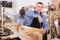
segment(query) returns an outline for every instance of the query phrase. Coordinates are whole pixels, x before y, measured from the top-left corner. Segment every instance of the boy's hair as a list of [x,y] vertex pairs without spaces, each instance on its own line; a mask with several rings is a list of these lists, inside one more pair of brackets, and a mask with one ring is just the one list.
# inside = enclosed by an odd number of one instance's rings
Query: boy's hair
[[23,8],[19,10],[20,15],[25,15],[25,10]]

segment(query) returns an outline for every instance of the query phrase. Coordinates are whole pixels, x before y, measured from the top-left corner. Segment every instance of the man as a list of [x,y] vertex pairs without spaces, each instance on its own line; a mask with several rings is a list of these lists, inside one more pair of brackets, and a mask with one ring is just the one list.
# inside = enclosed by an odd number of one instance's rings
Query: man
[[27,18],[28,16],[30,21],[29,23],[30,25],[29,26],[37,28],[43,28],[41,30],[41,34],[43,34],[43,40],[47,40],[47,36],[48,26],[46,19],[46,17],[42,14],[43,4],[42,2],[38,2],[35,7],[35,10],[33,11],[28,11],[26,14]]

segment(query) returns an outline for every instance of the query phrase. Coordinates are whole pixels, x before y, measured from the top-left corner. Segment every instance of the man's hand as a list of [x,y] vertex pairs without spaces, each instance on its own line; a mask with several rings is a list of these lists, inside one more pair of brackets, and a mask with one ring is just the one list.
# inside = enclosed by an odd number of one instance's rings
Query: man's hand
[[38,15],[38,20],[40,24],[41,22],[42,24],[43,20],[40,15]]
[[46,33],[46,30],[42,28],[41,30],[40,28],[40,33],[42,34]]

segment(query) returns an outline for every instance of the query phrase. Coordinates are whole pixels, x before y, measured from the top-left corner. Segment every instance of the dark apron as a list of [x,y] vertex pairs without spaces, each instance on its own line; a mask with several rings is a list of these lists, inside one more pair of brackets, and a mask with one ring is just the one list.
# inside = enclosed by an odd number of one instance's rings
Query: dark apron
[[[33,20],[31,24],[30,23],[30,27],[41,28],[42,28],[42,24],[44,23],[39,23],[38,18],[33,18]],[[35,14],[38,14],[36,13],[38,12],[34,11]],[[40,13],[41,17],[43,16],[41,15]]]
[[42,28],[42,23],[40,23],[38,22],[38,18],[34,18],[30,26],[31,27],[38,28]]

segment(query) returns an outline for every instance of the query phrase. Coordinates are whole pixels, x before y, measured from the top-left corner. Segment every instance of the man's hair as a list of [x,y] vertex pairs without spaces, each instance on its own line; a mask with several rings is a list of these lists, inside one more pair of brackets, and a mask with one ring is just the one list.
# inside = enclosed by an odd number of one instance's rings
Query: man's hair
[[25,10],[23,8],[19,10],[20,15],[25,15]]
[[41,2],[37,2],[36,6],[38,4],[42,4],[43,6],[43,3]]

